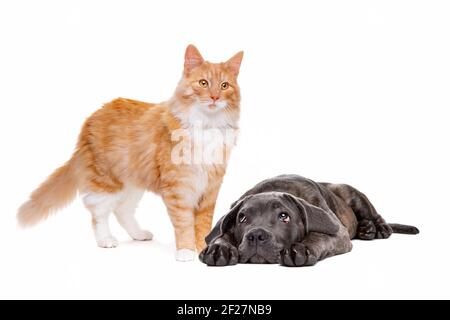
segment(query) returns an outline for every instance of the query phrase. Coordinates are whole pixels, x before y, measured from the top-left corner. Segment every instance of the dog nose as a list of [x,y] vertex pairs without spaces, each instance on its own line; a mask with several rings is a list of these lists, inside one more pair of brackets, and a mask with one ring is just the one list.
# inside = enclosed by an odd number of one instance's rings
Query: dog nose
[[270,235],[268,232],[261,228],[259,228],[257,229],[251,230],[246,236],[247,240],[251,245],[262,244],[266,242],[270,237]]
[[219,101],[219,96],[213,95],[210,96],[213,101],[216,102],[218,99]]

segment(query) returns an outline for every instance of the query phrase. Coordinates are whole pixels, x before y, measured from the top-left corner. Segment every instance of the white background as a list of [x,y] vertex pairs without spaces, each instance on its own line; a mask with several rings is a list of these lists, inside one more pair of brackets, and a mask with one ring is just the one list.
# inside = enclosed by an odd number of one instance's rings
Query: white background
[[[43,1],[1,1],[0,6],[0,82],[1,138],[0,298],[211,298],[299,299],[322,298],[450,298],[448,234],[450,219],[448,204],[449,179],[450,35],[450,6],[446,1],[173,1]],[[226,60],[239,50],[246,51],[241,71],[242,107],[241,136],[232,158],[218,201],[215,220],[225,213],[230,203],[259,181],[281,173],[297,173],[318,181],[346,182],[364,191],[388,221],[417,225],[422,232],[417,236],[393,235],[390,240],[369,242],[355,241],[352,253],[328,259],[311,268],[285,268],[275,265],[243,265],[225,268],[209,268],[197,261],[190,263],[175,263],[173,231],[161,199],[148,193],[138,209],[138,219],[155,234],[154,242],[133,243],[113,220],[112,229],[121,242],[117,249],[109,250],[97,248],[92,234],[89,215],[78,199],[64,211],[34,229],[23,231],[16,228],[15,215],[17,208],[47,175],[69,158],[84,119],[104,103],[119,96],[153,102],[162,101],[170,97],[181,74],[185,47],[190,43],[196,44],[206,59],[216,62]]]

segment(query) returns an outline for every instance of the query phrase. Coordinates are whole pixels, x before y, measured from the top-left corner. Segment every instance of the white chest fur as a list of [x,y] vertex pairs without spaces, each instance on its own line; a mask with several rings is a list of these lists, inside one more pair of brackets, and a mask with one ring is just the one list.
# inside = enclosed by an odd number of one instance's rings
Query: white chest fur
[[191,193],[191,198],[190,200],[192,205],[196,207],[200,199],[205,192],[207,188],[208,184],[208,172],[204,166],[199,165],[191,166],[192,170],[190,176],[191,188],[192,192]]
[[172,162],[175,164],[200,165],[226,165],[230,152],[236,141],[238,130],[234,127],[205,127],[202,122],[198,122],[187,127],[178,129],[173,132],[171,138],[174,143],[171,155]]

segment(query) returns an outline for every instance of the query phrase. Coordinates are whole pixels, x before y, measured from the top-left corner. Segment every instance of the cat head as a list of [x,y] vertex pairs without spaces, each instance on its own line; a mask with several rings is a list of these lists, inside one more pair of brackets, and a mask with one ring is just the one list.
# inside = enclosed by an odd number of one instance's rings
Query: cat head
[[193,45],[189,45],[186,50],[185,54],[184,69],[182,78],[178,85],[175,95],[176,101],[176,113],[180,115],[186,120],[192,122],[196,117],[198,121],[212,121],[212,119],[231,120],[237,120],[239,111],[240,95],[240,91],[237,80],[243,55],[242,51],[236,54],[227,61],[220,63],[212,63],[204,60],[197,48]]

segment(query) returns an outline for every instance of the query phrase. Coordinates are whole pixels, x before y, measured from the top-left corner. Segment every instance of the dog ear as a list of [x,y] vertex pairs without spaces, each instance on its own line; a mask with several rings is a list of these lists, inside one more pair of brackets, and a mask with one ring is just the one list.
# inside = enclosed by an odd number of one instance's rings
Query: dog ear
[[226,233],[230,233],[234,228],[234,225],[236,221],[236,217],[240,209],[245,202],[250,196],[248,196],[235,202],[234,202],[229,212],[222,217],[217,223],[210,233],[206,236],[205,240],[208,245],[214,240],[222,236]]
[[335,235],[338,233],[340,226],[337,218],[323,209],[315,206],[300,198],[294,196],[290,194],[285,193],[285,197],[286,197],[295,204],[298,209],[298,211],[304,224],[305,229],[306,233],[311,232],[315,232],[322,233],[330,235]]

